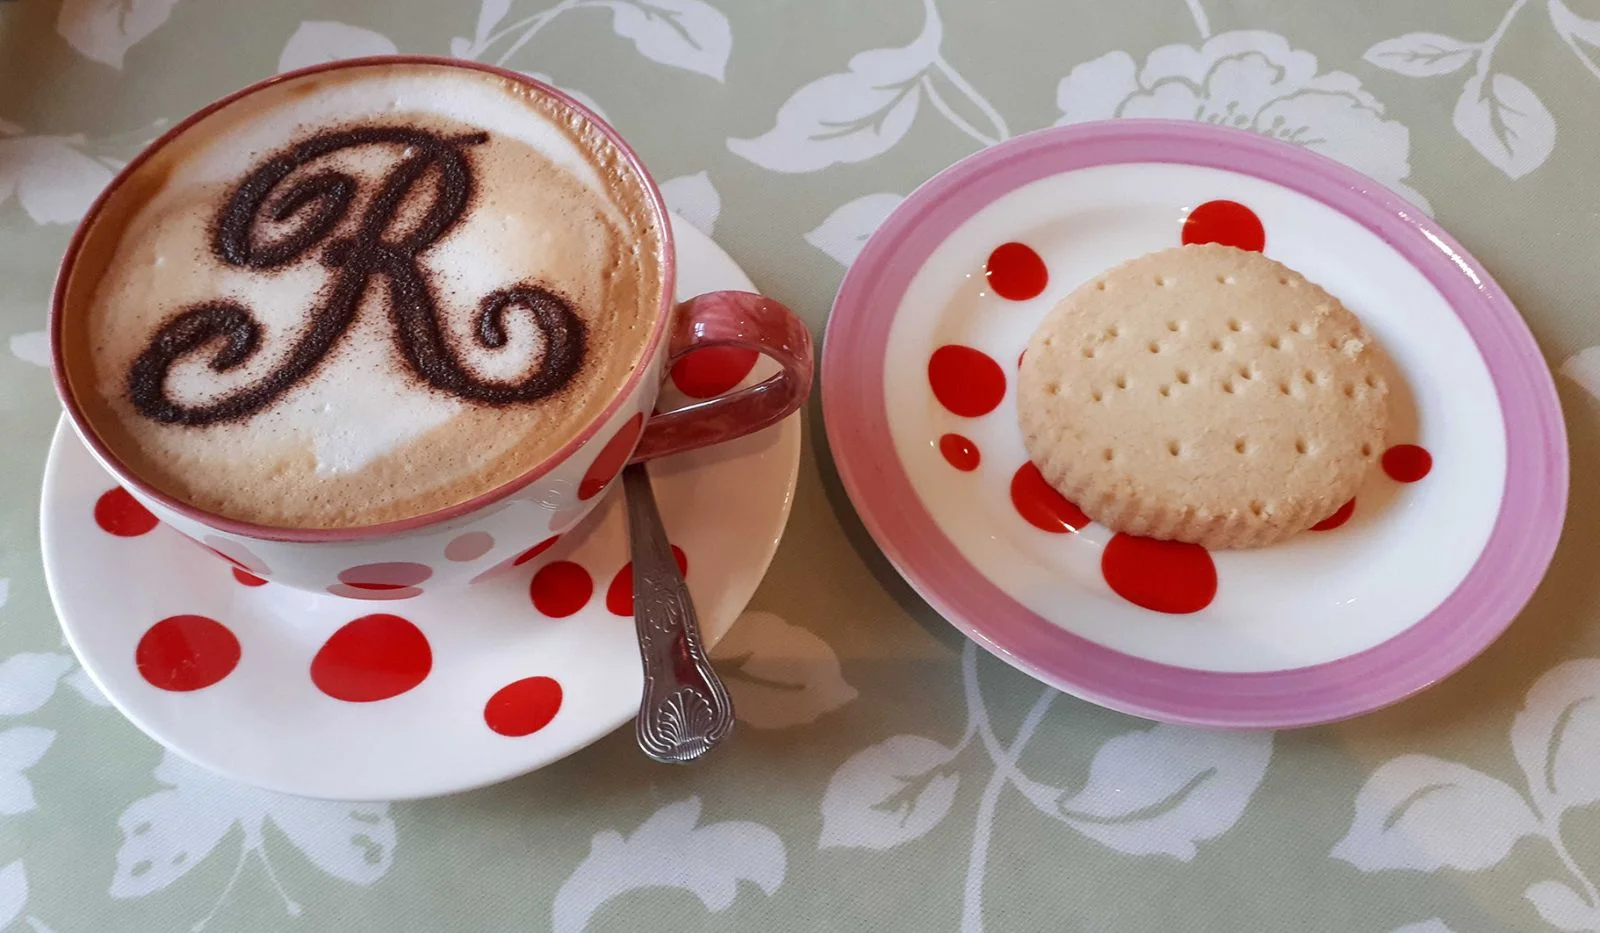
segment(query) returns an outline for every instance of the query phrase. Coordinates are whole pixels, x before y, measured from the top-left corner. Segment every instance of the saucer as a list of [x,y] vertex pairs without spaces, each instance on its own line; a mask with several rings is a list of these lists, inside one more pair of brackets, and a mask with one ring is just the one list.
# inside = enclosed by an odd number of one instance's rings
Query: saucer
[[[870,239],[844,280],[828,324],[822,360],[823,406],[830,446],[846,490],[875,540],[910,584],[947,619],[995,655],[1046,683],[1104,706],[1156,720],[1219,727],[1289,727],[1344,719],[1397,701],[1447,676],[1485,648],[1516,616],[1545,572],[1564,519],[1568,474],[1564,426],[1550,373],[1518,312],[1482,267],[1424,213],[1367,178],[1304,149],[1240,131],[1165,121],[1118,121],[1042,131],[990,148],[938,175],[904,201]],[[1031,468],[1017,424],[1015,393],[1020,354],[1044,314],[1083,281],[1125,260],[1186,242],[1218,242],[1266,252],[1337,295],[1374,333],[1390,360],[1390,447],[1353,500],[1312,531],[1264,550],[1208,553],[1201,547],[1118,535],[1089,521]]]
[[[42,508],[42,547],[49,588],[68,641],[90,676],[124,715],[162,745],[222,775],[269,789],[313,797],[364,800],[426,797],[466,790],[521,775],[575,752],[632,719],[638,708],[643,682],[633,626],[625,515],[619,491],[544,552],[467,587],[379,603],[302,592],[262,581],[217,559],[137,507],[98,466],[64,420],[58,426],[46,467]],[[720,639],[742,611],[770,563],[788,516],[797,473],[801,429],[796,416],[767,430],[722,445],[653,462],[649,467],[668,537],[680,555],[709,647]],[[680,298],[718,289],[751,289],[751,283],[726,253],[688,224],[675,220]],[[702,366],[674,376],[699,398],[740,375]],[[669,380],[660,407],[680,405],[686,397]],[[763,358],[744,383],[763,379],[776,368]]]

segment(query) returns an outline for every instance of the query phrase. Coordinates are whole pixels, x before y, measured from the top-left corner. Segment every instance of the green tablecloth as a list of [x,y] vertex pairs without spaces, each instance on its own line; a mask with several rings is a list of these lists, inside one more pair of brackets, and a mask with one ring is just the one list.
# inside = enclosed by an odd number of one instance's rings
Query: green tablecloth
[[[1600,358],[1599,339],[1600,1],[1400,0],[1310,4],[1252,0],[990,0],[523,0],[356,2],[193,0],[0,0],[0,696],[0,930],[220,930],[1285,930],[1432,933],[1525,929],[1600,930],[1600,648],[1593,469],[1600,457]],[[1571,520],[1547,581],[1512,630],[1465,671],[1413,701],[1348,724],[1287,734],[1216,734],[1147,724],[1065,697],[978,653],[895,577],[856,521],[827,462],[813,405],[793,520],[772,571],[722,658],[746,717],[734,743],[694,768],[649,765],[624,731],[547,770],[479,793],[379,808],[380,819],[351,822],[349,806],[270,795],[214,778],[167,755],[105,704],[63,645],[44,586],[37,537],[38,486],[56,415],[42,328],[54,267],[75,221],[112,171],[169,123],[233,88],[300,63],[393,50],[473,57],[538,74],[589,99],[634,142],[680,212],[715,236],[762,287],[821,328],[843,270],[874,226],[915,184],[982,145],[1054,123],[1143,114],[1220,121],[1292,140],[1347,162],[1423,204],[1490,267],[1525,313],[1560,378],[1575,462]]]

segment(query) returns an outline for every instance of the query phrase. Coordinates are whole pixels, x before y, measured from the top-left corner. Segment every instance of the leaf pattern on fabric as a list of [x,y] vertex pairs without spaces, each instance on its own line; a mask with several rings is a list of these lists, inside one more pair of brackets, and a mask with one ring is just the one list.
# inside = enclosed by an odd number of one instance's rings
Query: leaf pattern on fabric
[[1076,66],[1058,85],[1056,100],[1062,114],[1057,125],[1120,117],[1192,120],[1251,131],[1299,145],[1342,162],[1374,178],[1426,210],[1429,202],[1409,184],[1411,139],[1409,128],[1386,115],[1386,107],[1353,75],[1340,71],[1322,71],[1316,55],[1293,47],[1284,36],[1265,31],[1243,30],[1218,34],[1197,47],[1177,43],[1154,49],[1141,67],[1128,52],[1115,51]]
[[371,885],[386,874],[392,864],[398,835],[387,803],[344,803],[295,797],[252,788],[218,777],[167,752],[153,774],[165,787],[130,804],[117,821],[123,835],[108,893],[118,899],[144,897],[169,887],[209,857],[231,834],[238,834],[240,847],[232,877],[209,914],[196,925],[204,927],[227,898],[247,859],[253,854],[263,863],[289,914],[299,915],[301,908],[276,881],[263,834],[268,822],[275,826],[301,854],[327,875],[358,885]]
[[1071,826],[1108,847],[1129,854],[1165,854],[1188,862],[1197,854],[1196,843],[1219,837],[1236,823],[1262,781],[1272,755],[1272,733],[1212,733],[1176,726],[1158,725],[1153,728],[1121,734],[1102,745],[1093,759],[1087,784],[1075,794],[1060,801],[1059,808]]
[[121,70],[127,52],[166,22],[178,0],[63,0],[58,12],[56,30],[74,49],[89,58]]
[[1521,770],[1525,792],[1469,766],[1427,755],[1405,754],[1383,763],[1369,776],[1356,797],[1354,823],[1330,854],[1364,871],[1455,869],[1480,872],[1498,865],[1522,839],[1538,839],[1552,849],[1569,877],[1539,879],[1527,887],[1523,895],[1543,920],[1561,930],[1600,931],[1600,893],[1587,868],[1575,859],[1565,840],[1562,817],[1568,810],[1600,803],[1600,783],[1593,777],[1592,750],[1600,746],[1600,659],[1584,658],[1565,661],[1545,673],[1530,689],[1510,728],[1511,749]]
[[819,848],[846,848],[887,849],[928,834],[949,812],[960,781],[959,775],[942,771],[960,751],[916,735],[898,735],[860,751],[843,764],[831,778],[821,805],[823,821]]
[[827,642],[806,629],[792,624],[770,612],[746,612],[711,653],[731,693],[739,720],[760,729],[780,729],[809,723],[854,701],[859,692],[845,680],[837,656]]
[[943,32],[936,9],[928,2],[922,32],[904,47],[864,51],[850,58],[846,71],[825,76],[799,88],[778,110],[774,127],[760,136],[747,139],[729,138],[726,145],[733,153],[771,171],[789,173],[815,172],[837,164],[866,161],[890,149],[906,134],[916,116],[921,97],[923,77],[936,61]]
[[279,56],[277,69],[280,73],[342,59],[366,56],[395,54],[398,50],[394,42],[381,34],[368,29],[330,21],[303,21],[290,37]]
[[13,135],[0,139],[0,206],[14,196],[31,219],[37,224],[66,224],[78,221],[112,177],[114,166],[107,160],[95,158],[82,151],[85,141],[82,136],[41,136]]
[[552,908],[551,926],[556,933],[580,933],[601,904],[625,892],[648,887],[682,888],[694,894],[709,912],[727,910],[739,895],[742,881],[749,881],[770,897],[784,881],[787,863],[783,841],[768,827],[748,821],[728,821],[699,825],[703,804],[697,795],[662,807],[628,836],[607,829],[594,835],[589,853],[557,891]]

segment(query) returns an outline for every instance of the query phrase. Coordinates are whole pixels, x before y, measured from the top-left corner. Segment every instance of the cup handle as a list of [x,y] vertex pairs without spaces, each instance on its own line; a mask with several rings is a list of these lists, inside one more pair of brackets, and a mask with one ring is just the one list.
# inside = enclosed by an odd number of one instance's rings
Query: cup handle
[[676,306],[670,335],[668,368],[692,352],[717,347],[755,350],[775,360],[782,369],[761,383],[724,395],[652,415],[631,460],[636,463],[734,439],[770,426],[798,410],[810,392],[814,366],[811,336],[805,324],[786,306],[770,298],[743,291],[717,291],[695,297]]

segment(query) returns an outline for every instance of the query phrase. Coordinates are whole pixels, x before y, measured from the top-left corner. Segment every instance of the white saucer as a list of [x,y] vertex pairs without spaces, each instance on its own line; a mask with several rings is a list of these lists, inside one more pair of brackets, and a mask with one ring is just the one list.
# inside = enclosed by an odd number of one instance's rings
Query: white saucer
[[[631,618],[608,610],[608,592],[629,557],[621,494],[610,495],[591,517],[538,557],[463,589],[378,603],[311,594],[272,584],[247,585],[224,563],[165,526],[123,537],[104,531],[94,515],[101,496],[116,487],[62,420],[46,464],[40,524],[47,583],[69,643],[94,681],[131,722],[171,750],[227,777],[277,791],[315,797],[364,800],[428,797],[475,788],[526,773],[577,751],[634,717],[643,683]],[[651,471],[669,539],[687,555],[687,578],[709,646],[717,642],[743,610],[770,563],[789,513],[797,472],[801,430],[796,416],[755,436],[653,463]],[[160,689],[142,674],[135,655],[156,622],[178,616],[202,616],[222,624],[238,643],[237,663],[217,682],[192,690]],[[680,299],[717,289],[751,289],[751,283],[726,253],[690,225],[676,220]],[[365,622],[344,633],[346,640],[387,627],[380,650],[357,644],[363,664],[390,662],[391,670],[344,670],[329,664],[313,680],[313,659],[337,631],[370,616],[398,616],[421,630],[431,668],[391,633],[410,629],[394,621]],[[531,580],[559,561],[582,567],[594,589],[574,614],[554,619],[534,606]],[[337,699],[318,686],[343,682],[354,694],[409,678],[420,682],[386,699],[360,702]],[[665,408],[683,401],[669,382],[661,404]],[[566,566],[545,576],[546,584],[569,571],[568,582],[583,575]],[[770,364],[764,359],[746,381],[765,378]],[[145,662],[157,655],[155,639],[146,643]],[[489,703],[503,687],[523,683]],[[217,651],[231,652],[225,634]]]

